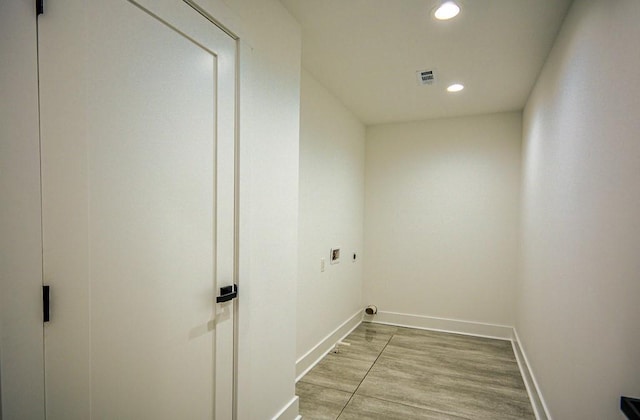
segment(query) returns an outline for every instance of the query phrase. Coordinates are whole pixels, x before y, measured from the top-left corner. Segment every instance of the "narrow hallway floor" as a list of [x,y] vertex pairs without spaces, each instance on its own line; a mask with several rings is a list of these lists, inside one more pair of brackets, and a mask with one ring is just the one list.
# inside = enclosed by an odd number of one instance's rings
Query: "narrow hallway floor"
[[535,419],[525,386],[509,341],[362,322],[345,340],[351,346],[341,346],[338,354],[331,352],[296,384],[296,392],[300,399],[300,413],[305,420],[335,419],[382,419],[386,420],[429,419],[460,420]]

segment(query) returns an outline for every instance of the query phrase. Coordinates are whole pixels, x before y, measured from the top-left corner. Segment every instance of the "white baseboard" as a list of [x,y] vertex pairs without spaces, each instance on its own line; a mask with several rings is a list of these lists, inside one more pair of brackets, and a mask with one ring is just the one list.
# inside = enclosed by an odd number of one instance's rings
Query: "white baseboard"
[[517,333],[517,331],[514,327],[512,343],[515,355],[519,365],[522,377],[528,392],[534,411],[537,420],[553,420],[550,414],[532,370],[521,342]]
[[323,339],[314,347],[296,361],[296,382],[298,381],[326,355],[335,345],[339,341],[340,341],[350,333],[361,323],[362,319],[363,310],[359,308],[359,310]]
[[301,418],[299,414],[299,397],[294,395],[294,398],[284,407],[280,411],[280,412],[273,417],[273,420],[297,420]]
[[513,327],[507,326],[441,318],[391,312],[380,311],[375,315],[364,315],[364,321],[385,324],[446,332],[492,338],[506,340],[512,340],[513,332]]

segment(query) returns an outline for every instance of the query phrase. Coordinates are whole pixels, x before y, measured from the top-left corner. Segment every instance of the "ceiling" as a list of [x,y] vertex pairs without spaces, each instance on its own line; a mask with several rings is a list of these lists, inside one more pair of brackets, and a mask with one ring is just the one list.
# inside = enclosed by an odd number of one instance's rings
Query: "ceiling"
[[[367,125],[518,110],[522,109],[554,41],[571,0],[459,0],[460,15],[448,21],[436,21],[431,12],[439,2],[435,0],[280,0],[301,25],[303,43],[302,66],[328,89]],[[435,69],[436,82],[431,85],[418,85],[416,70]],[[462,83],[466,88],[457,94],[448,93],[445,87],[454,82]]]

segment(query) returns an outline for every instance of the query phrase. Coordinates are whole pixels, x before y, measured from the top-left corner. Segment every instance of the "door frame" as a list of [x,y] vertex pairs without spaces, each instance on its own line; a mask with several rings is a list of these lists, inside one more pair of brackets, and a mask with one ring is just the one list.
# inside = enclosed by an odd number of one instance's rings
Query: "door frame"
[[[233,283],[241,288],[241,280],[239,274],[240,265],[239,261],[240,217],[240,102],[241,38],[235,32],[201,6],[194,0],[181,0],[197,12],[204,18],[224,32],[234,40],[235,44],[236,57],[235,68],[235,107],[234,114],[235,118],[234,141],[234,250],[235,261],[234,262],[234,276]],[[240,329],[240,324],[238,321],[240,309],[239,301],[241,298],[239,293],[238,298],[233,300],[234,321],[233,330],[233,404],[232,402],[233,420],[237,419],[238,413],[238,394],[239,390],[238,379],[238,357]],[[228,19],[229,12],[226,13]]]

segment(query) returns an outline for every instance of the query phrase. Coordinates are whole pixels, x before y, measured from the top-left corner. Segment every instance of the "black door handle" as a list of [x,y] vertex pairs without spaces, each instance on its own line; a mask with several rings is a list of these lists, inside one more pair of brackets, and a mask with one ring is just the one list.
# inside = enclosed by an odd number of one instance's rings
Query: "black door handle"
[[50,286],[48,285],[43,285],[43,322],[49,322],[50,320]]
[[220,303],[229,301],[237,297],[238,292],[238,288],[236,284],[235,284],[231,286],[220,287],[220,296],[217,297],[216,300],[217,303]]

